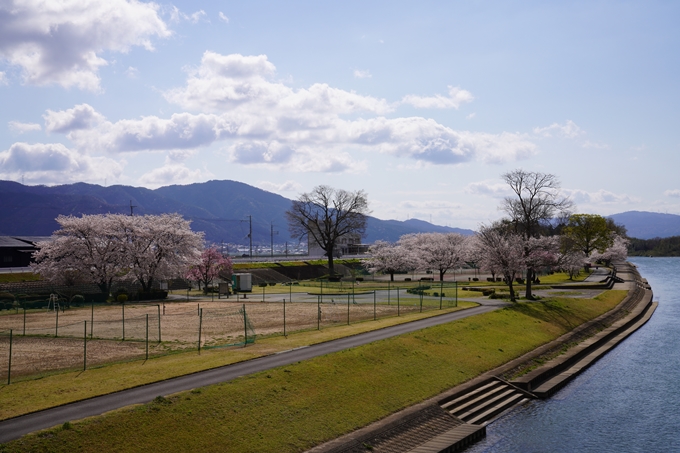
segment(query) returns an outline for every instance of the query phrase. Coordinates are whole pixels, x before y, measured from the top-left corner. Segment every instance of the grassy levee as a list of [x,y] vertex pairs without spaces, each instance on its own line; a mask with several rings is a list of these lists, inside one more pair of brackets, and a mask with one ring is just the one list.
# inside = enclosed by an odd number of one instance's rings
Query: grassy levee
[[0,452],[198,451],[279,452],[298,452],[363,426],[403,408],[428,398],[521,355],[555,338],[616,306],[626,295],[626,291],[608,291],[593,299],[558,298],[534,303],[519,303],[512,307],[400,336],[200,389],[185,392],[142,405],[34,434],[0,446]]

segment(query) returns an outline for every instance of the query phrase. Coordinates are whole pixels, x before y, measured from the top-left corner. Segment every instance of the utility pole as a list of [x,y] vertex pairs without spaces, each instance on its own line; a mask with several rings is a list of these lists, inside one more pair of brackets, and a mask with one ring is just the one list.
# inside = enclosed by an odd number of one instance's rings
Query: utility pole
[[271,242],[270,246],[271,256],[272,258],[274,255],[274,247],[273,249],[274,243],[274,235],[279,233],[278,231],[274,231],[273,221],[272,223],[271,221]]
[[132,200],[130,200],[130,216],[133,216],[133,209],[138,206],[133,206],[132,204]]
[[[252,235],[252,216],[248,214],[249,230],[248,236],[249,240],[249,257],[252,258],[252,250],[253,246]],[[244,222],[247,220],[240,220],[240,222]]]

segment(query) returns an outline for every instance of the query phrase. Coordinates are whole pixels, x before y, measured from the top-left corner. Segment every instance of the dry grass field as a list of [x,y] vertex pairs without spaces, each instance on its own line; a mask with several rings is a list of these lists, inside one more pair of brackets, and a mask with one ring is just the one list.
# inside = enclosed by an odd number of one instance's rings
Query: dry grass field
[[[322,297],[312,294],[296,294],[292,304],[285,294],[268,294],[266,298],[253,294],[247,299],[235,299],[184,301],[168,301],[152,304],[99,305],[59,310],[4,311],[0,317],[0,381],[6,381],[10,366],[10,344],[9,331],[12,330],[11,379],[66,369],[76,369],[114,362],[146,358],[148,337],[148,356],[155,356],[183,350],[202,348],[244,345],[247,332],[249,342],[254,341],[256,336],[282,335],[305,330],[321,329],[422,311],[440,308],[440,298],[401,295],[397,300],[393,293],[371,292],[352,295],[329,295]],[[454,299],[442,299],[442,305],[447,308],[456,303]]]

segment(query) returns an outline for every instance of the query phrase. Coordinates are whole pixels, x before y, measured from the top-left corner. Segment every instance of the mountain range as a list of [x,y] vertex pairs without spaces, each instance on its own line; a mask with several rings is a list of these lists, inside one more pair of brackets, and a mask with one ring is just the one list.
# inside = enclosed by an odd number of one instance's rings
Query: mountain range
[[[291,199],[242,183],[228,180],[220,181],[214,180],[203,183],[165,186],[154,190],[137,187],[118,185],[106,187],[83,183],[55,186],[28,186],[10,181],[0,181],[0,235],[13,236],[49,236],[59,228],[55,219],[59,215],[72,215],[114,213],[122,213],[139,215],[177,212],[192,222],[192,229],[204,232],[207,242],[247,245],[252,220],[253,246],[268,246],[273,238],[275,244],[298,241],[291,238],[286,224],[285,211],[291,207]],[[365,243],[371,243],[377,240],[396,241],[403,234],[425,232],[456,232],[466,235],[475,234],[472,230],[439,226],[421,220],[411,219],[405,221],[383,220],[368,216]]]
[[[268,246],[273,238],[275,244],[296,243],[288,231],[285,212],[291,205],[291,199],[242,183],[228,180],[214,180],[203,183],[165,186],[154,190],[140,187],[117,185],[106,187],[84,183],[53,186],[27,186],[13,181],[0,181],[0,235],[13,236],[49,236],[59,227],[55,220],[58,215],[72,215],[113,213],[156,214],[177,212],[192,222],[192,229],[204,232],[207,242],[247,245],[250,225],[252,220],[253,246]],[[680,236],[680,215],[635,211],[629,211],[608,216],[617,223],[625,226],[630,237],[645,239]],[[371,243],[377,240],[396,241],[403,234],[425,232],[456,232],[466,235],[474,234],[473,230],[440,226],[419,219],[399,220],[382,220],[369,215],[364,243]]]

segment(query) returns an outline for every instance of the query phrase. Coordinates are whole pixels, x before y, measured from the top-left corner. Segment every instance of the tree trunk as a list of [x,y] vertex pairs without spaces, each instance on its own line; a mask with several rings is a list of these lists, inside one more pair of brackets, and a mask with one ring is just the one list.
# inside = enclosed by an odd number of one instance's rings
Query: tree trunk
[[532,300],[534,299],[532,293],[532,283],[534,276],[534,271],[531,267],[527,269],[526,282],[526,292],[525,296],[527,300]]
[[512,302],[516,302],[516,298],[514,289],[513,284],[514,275],[506,274],[504,274],[506,280],[508,285],[510,296],[510,298]]
[[394,280],[394,272],[391,272],[390,275],[390,281],[393,282]]
[[441,270],[441,268],[439,272],[440,274],[440,281],[444,282],[444,275],[446,271],[447,270]]
[[335,275],[334,266],[333,249],[332,251],[332,247],[327,253],[328,257],[328,262],[329,276],[331,276],[331,277]]

